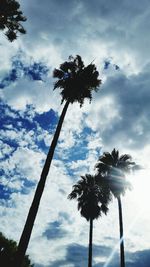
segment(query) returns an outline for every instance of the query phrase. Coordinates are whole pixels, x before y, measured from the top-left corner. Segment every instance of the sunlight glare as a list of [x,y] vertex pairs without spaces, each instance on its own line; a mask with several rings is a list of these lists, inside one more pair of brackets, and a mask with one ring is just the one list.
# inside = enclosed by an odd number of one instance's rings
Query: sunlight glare
[[150,209],[150,204],[149,206],[150,200],[150,191],[149,193],[150,185],[150,169],[143,169],[138,171],[131,177],[131,179],[130,180],[132,184],[133,188],[131,192],[132,198],[133,200],[136,204],[141,210],[143,212],[148,212]]

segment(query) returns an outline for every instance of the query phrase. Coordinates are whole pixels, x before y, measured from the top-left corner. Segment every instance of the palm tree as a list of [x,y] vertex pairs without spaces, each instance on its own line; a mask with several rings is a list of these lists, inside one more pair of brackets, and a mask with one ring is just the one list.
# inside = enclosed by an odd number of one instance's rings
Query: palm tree
[[37,186],[33,201],[31,205],[25,225],[20,239],[14,267],[20,267],[27,248],[37,213],[45,185],[46,179],[49,172],[50,167],[61,129],[68,107],[70,103],[78,102],[82,106],[86,97],[91,101],[92,99],[92,90],[97,91],[98,87],[101,83],[101,80],[97,79],[99,74],[94,64],[90,64],[86,67],[85,67],[81,58],[78,54],[74,59],[71,55],[69,58],[69,60],[60,65],[60,69],[55,69],[53,73],[54,78],[58,78],[54,85],[54,89],[58,88],[61,90],[62,104],[65,100],[65,104],[56,129],[49,151],[41,174],[40,180]]
[[131,188],[131,184],[127,181],[126,176],[125,174],[129,173],[135,164],[132,160],[131,156],[127,154],[126,154],[119,156],[119,151],[115,149],[110,153],[106,152],[102,153],[104,154],[99,158],[97,165],[96,163],[96,168],[98,172],[96,180],[98,184],[99,183],[103,182],[110,190],[118,202],[119,216],[120,238],[120,265],[121,267],[125,267],[124,243],[123,236],[123,225],[122,210],[121,195],[125,194],[127,188],[129,189]]
[[20,32],[21,34],[25,34],[26,32],[21,23],[20,22],[26,21],[26,17],[24,17],[22,11],[19,10],[20,6],[20,5],[17,1],[13,0],[1,0],[0,7],[0,30],[4,31],[6,30],[5,34],[10,42],[14,41],[17,37],[17,33]]
[[81,216],[82,216],[87,219],[86,220],[90,222],[89,239],[89,244],[88,263],[88,267],[92,267],[92,249],[93,229],[93,220],[98,218],[99,217],[100,217],[102,212],[106,214],[107,214],[108,209],[107,205],[111,199],[110,195],[110,191],[103,187],[98,186],[95,180],[94,176],[88,174],[84,176],[81,176],[81,180],[80,180],[73,186],[73,190],[72,191],[67,198],[72,199],[77,199],[78,203],[78,210],[80,210]]

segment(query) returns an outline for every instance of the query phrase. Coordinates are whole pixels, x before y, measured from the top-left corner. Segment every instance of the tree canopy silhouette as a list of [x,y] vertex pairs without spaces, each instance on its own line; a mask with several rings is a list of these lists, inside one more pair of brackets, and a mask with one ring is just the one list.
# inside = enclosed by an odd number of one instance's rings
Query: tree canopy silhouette
[[17,37],[17,33],[25,34],[26,32],[26,31],[22,25],[21,22],[22,22],[26,21],[26,17],[25,17],[20,9],[20,5],[17,1],[13,0],[1,0],[0,3],[0,30],[4,31],[5,33],[5,34],[10,42],[14,41]]
[[70,56],[69,59],[60,65],[60,69],[55,69],[53,73],[53,77],[58,79],[57,80],[54,85],[54,89],[58,88],[61,92],[62,99],[61,103],[65,102],[54,136],[46,159],[36,191],[30,208],[24,228],[18,245],[18,249],[16,258],[14,263],[14,267],[20,267],[23,258],[26,252],[32,231],[34,223],[38,210],[40,202],[44,189],[46,180],[51,164],[60,133],[65,116],[68,109],[69,104],[73,104],[74,102],[78,102],[82,106],[86,97],[91,101],[92,97],[92,92],[97,91],[102,80],[98,79],[99,74],[97,70],[95,65],[92,63],[85,67],[81,57],[78,55],[75,57]]
[[86,68],[80,56],[78,55],[74,58],[70,55],[69,60],[60,65],[60,69],[55,69],[53,73],[53,77],[59,79],[55,82],[54,89],[58,88],[61,89],[62,102],[63,104],[63,100],[71,102],[69,103],[79,102],[81,107],[83,105],[85,98],[88,98],[91,102],[92,98],[92,92],[93,90],[97,91],[99,86],[101,82],[102,81],[98,79],[99,74],[94,64],[89,64]]
[[107,214],[108,210],[108,204],[111,200],[111,196],[110,192],[108,188],[104,186],[98,186],[98,184],[97,184],[94,176],[87,174],[85,176],[81,176],[81,180],[80,180],[73,186],[73,190],[72,191],[69,195],[68,197],[70,200],[75,199],[77,199],[78,203],[78,210],[80,210],[81,216],[83,216],[88,221],[90,221],[89,242],[89,250],[88,263],[88,267],[92,267],[92,249],[93,229],[93,220],[98,218],[100,217],[102,213]]
[[[0,266],[3,267],[11,267],[14,257],[15,254],[17,249],[17,244],[16,242],[12,240],[7,238],[0,232]],[[23,267],[34,267],[32,266],[30,260],[28,256],[25,256],[23,260]]]
[[126,174],[130,173],[130,172],[136,164],[132,161],[132,157],[130,155],[126,154],[119,156],[119,151],[115,149],[110,153],[108,152],[104,152],[102,156],[100,156],[100,157],[97,164],[96,163],[96,168],[98,172],[97,175],[96,180],[99,185],[101,185],[101,183],[105,184],[110,190],[118,202],[119,215],[120,237],[120,265],[121,267],[125,267],[124,245],[123,234],[123,223],[122,212],[121,195],[125,195],[126,189],[131,189],[131,185],[129,182],[126,178]]

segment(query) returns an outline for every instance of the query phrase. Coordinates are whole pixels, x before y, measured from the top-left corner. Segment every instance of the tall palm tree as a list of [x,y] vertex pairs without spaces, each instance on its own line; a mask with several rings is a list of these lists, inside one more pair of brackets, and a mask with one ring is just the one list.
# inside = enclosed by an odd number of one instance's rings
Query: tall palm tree
[[120,265],[121,267],[125,267],[124,243],[123,236],[123,225],[122,210],[121,195],[125,194],[127,188],[131,189],[131,184],[127,181],[126,176],[127,173],[129,173],[135,164],[132,160],[131,156],[127,154],[126,154],[119,156],[119,151],[115,149],[110,153],[108,152],[104,152],[102,156],[100,156],[100,157],[97,164],[96,163],[96,168],[98,172],[96,180],[98,184],[99,183],[103,182],[110,190],[116,199],[117,199],[119,212],[119,216],[120,238]]
[[94,64],[90,64],[85,67],[81,58],[78,54],[75,58],[70,55],[69,60],[60,65],[60,69],[55,69],[53,73],[54,78],[58,78],[54,85],[54,89],[58,88],[61,90],[62,104],[65,100],[65,104],[56,129],[49,151],[41,174],[40,180],[37,186],[33,201],[30,208],[24,228],[18,245],[18,249],[15,263],[14,267],[20,267],[28,245],[34,223],[38,210],[40,202],[43,192],[45,185],[46,179],[49,172],[50,167],[61,129],[68,107],[70,103],[78,102],[82,106],[86,97],[91,101],[92,97],[92,90],[97,91],[100,84],[101,84],[101,80],[98,79],[99,74]]
[[78,210],[80,210],[81,216],[82,216],[87,219],[86,220],[90,222],[89,239],[89,244],[88,263],[88,267],[92,267],[92,249],[93,229],[93,220],[98,218],[101,214],[102,212],[106,214],[107,214],[108,208],[108,204],[111,199],[110,195],[110,191],[105,187],[102,187],[98,186],[95,180],[94,176],[88,174],[84,176],[81,176],[81,180],[78,181],[73,187],[73,191],[69,194],[68,198],[71,199],[77,199],[78,203]]
[[18,8],[20,8],[20,4],[17,1],[13,0],[1,0],[0,3],[0,30],[5,31],[5,34],[10,42],[14,41],[17,37],[17,33],[20,32],[21,34],[25,34],[26,32],[21,23],[20,22],[26,21],[26,17],[24,17],[22,11]]

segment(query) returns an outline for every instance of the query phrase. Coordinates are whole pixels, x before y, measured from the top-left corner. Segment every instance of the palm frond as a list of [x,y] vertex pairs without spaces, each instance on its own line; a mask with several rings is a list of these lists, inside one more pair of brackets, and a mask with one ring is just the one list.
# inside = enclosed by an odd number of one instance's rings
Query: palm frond
[[126,178],[125,174],[130,172],[133,167],[136,165],[133,161],[132,163],[132,158],[130,155],[126,154],[122,155],[119,157],[119,151],[114,148],[112,152],[111,153],[107,152],[104,152],[102,156],[101,155],[98,161],[98,162],[95,167],[97,170],[97,176],[96,180],[99,185],[106,185],[113,194],[116,198],[117,197],[121,194],[125,194],[126,189],[131,189],[131,185],[130,184],[126,179]]
[[119,159],[121,161],[127,161],[132,160],[132,159],[131,155],[127,154],[123,154],[125,155],[121,155]]
[[68,196],[68,199],[72,200],[73,199],[77,198],[77,196],[76,192],[72,191]]
[[119,151],[114,148],[112,152],[111,153],[112,157],[114,161],[114,163],[118,163],[117,162],[119,158]]
[[106,164],[103,163],[99,161],[98,162],[95,166],[95,169],[97,169],[99,175],[103,175],[104,174],[108,171],[110,167]]
[[53,73],[53,77],[56,78],[62,79],[64,75],[64,72],[63,71],[58,69],[54,69]]
[[112,166],[114,162],[113,159],[113,158],[111,154],[112,153],[106,152],[105,151],[101,157],[100,155],[99,161],[105,164],[105,165],[109,165]]
[[110,191],[107,187],[103,185],[103,187],[99,185],[96,181],[96,177],[88,174],[84,175],[86,176],[81,176],[81,178],[73,187],[73,189],[68,198],[70,199],[74,199],[76,198],[78,203],[77,207],[80,211],[81,215],[82,216],[89,220],[90,218],[95,219],[101,216],[101,212],[105,213],[106,214],[108,210],[108,205],[111,200]]
[[108,207],[104,204],[102,204],[101,207],[102,212],[103,212],[106,216],[109,210]]
[[[71,56],[69,57],[68,61],[66,61],[60,65],[60,69],[55,69],[54,72],[53,77],[58,79],[54,84],[54,89],[58,88],[61,90],[62,102],[65,100],[70,102],[71,103],[77,102],[82,106],[86,97],[87,98],[91,101],[92,99],[92,90],[96,91],[98,90],[101,83],[101,79],[98,79],[99,74],[94,64],[89,64],[89,65],[85,67],[81,57],[78,54],[75,58]],[[58,81],[61,80],[61,82]]]

